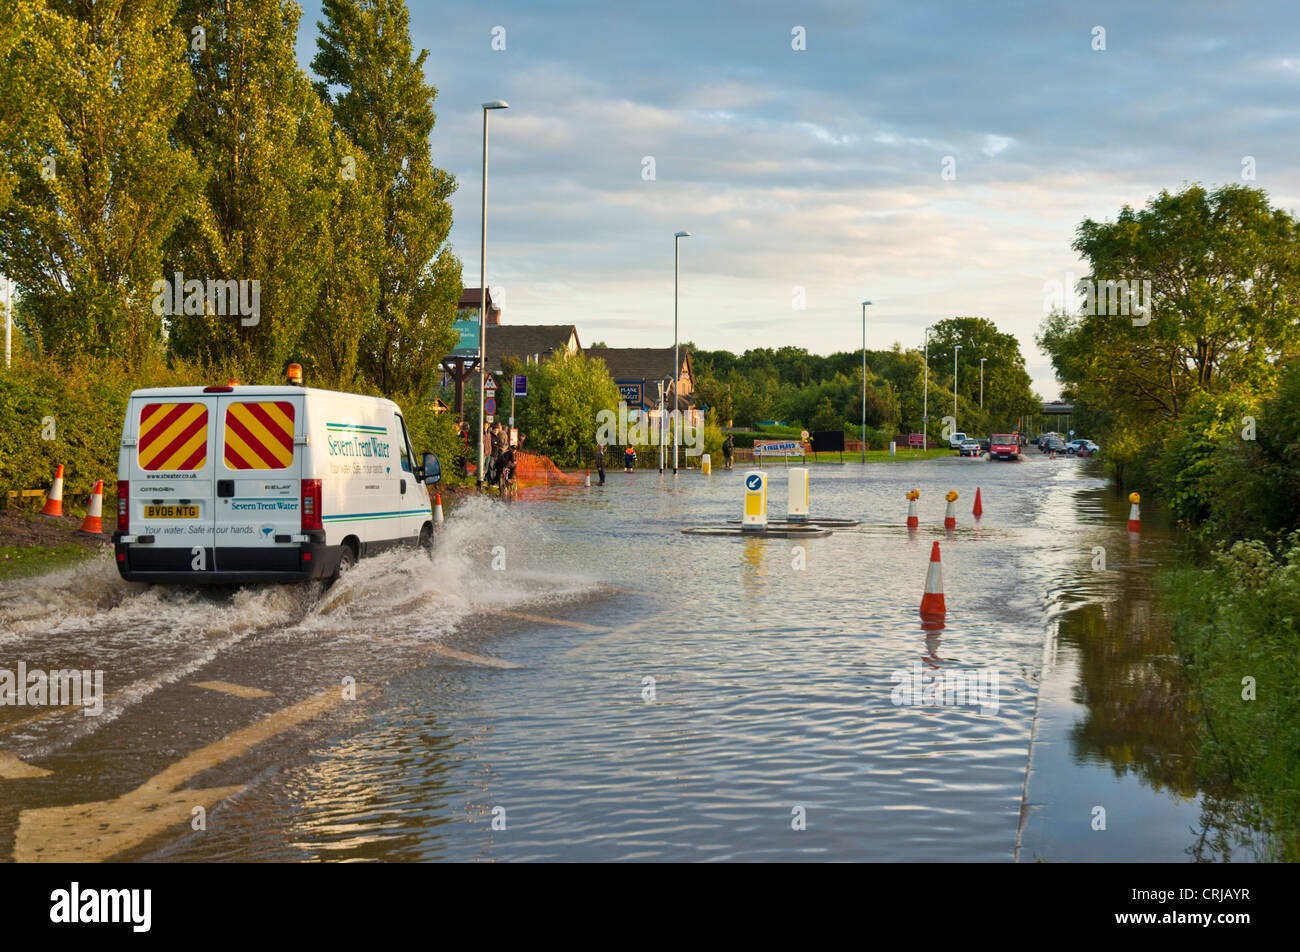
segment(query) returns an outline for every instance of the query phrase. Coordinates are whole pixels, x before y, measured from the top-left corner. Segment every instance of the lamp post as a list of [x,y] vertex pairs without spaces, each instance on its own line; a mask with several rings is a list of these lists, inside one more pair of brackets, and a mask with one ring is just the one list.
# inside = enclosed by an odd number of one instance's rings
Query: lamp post
[[956,432],[957,422],[957,393],[958,371],[958,365],[957,363],[958,353],[963,346],[959,344],[954,346],[954,404],[953,419],[954,433]]
[[923,450],[928,450],[928,338],[932,328],[928,326],[924,329],[924,343],[925,360],[923,390],[923,416],[922,420]]
[[983,409],[983,399],[984,377],[984,363],[989,359],[985,357],[980,359],[980,408]]
[[486,210],[488,151],[488,118],[491,110],[508,108],[508,104],[501,99],[482,103],[483,115],[482,173],[480,283],[481,296],[479,346],[479,357],[480,371],[478,433],[476,486],[481,492],[483,484],[484,462],[484,409],[486,366],[486,325],[487,321],[486,302],[487,297],[485,257],[486,253]]
[[[673,410],[675,414],[679,402],[678,395],[680,376],[680,365],[678,353],[678,282],[679,260],[679,244],[681,238],[691,236],[690,232],[680,231],[674,234],[674,361],[672,391],[674,406]],[[680,426],[680,418],[670,417],[676,421],[673,426],[673,471],[676,476],[678,469],[678,437]]]
[[873,303],[869,301],[862,301],[862,330],[863,334],[862,355],[862,408],[861,412],[862,452],[862,464],[866,463],[865,451],[866,411],[865,407],[866,387],[866,308]]

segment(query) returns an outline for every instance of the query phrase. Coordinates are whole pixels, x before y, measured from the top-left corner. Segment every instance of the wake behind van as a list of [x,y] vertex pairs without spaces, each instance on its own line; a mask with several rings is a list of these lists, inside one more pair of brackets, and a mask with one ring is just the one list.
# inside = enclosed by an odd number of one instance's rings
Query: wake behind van
[[434,531],[427,488],[441,479],[438,458],[428,453],[418,465],[398,405],[387,399],[287,385],[229,386],[138,389],[129,398],[119,454],[117,530],[113,537],[117,565],[124,580],[145,582],[232,584],[330,579],[360,558],[403,544],[431,547]]

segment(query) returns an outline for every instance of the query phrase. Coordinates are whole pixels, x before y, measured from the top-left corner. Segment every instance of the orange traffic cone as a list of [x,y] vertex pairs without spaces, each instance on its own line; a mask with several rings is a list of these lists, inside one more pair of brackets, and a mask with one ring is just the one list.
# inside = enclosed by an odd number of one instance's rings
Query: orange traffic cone
[[444,523],[444,515],[441,500],[440,492],[436,494],[436,498],[434,510],[434,519],[435,525],[440,526]]
[[587,488],[591,488],[590,472],[589,468],[586,470],[585,485]]
[[86,516],[79,531],[86,534],[97,535],[102,535],[102,511],[103,479],[97,481],[92,492]]
[[1132,492],[1129,497],[1131,505],[1130,514],[1128,522],[1128,531],[1133,532],[1140,532],[1140,495],[1136,492]]
[[914,489],[905,494],[909,502],[908,513],[906,523],[907,528],[914,529],[919,527],[919,521],[916,510],[916,504],[920,494],[919,490]]
[[982,516],[983,510],[980,488],[977,487],[973,510],[974,517],[978,519]]
[[944,524],[945,529],[956,529],[955,504],[959,494],[955,491],[951,491],[946,496],[947,502],[947,506]]
[[55,477],[42,511],[45,516],[62,517],[63,472],[64,468],[62,464],[58,464]]
[[943,583],[939,542],[933,543],[930,561],[926,579],[925,588],[920,607],[920,614],[923,618],[934,619],[942,619],[946,614],[946,608],[943,590]]

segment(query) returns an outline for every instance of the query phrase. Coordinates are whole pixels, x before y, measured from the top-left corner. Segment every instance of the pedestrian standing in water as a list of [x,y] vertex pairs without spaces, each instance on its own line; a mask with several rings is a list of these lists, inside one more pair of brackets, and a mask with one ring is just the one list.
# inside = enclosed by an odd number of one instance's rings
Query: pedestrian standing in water
[[598,473],[599,485],[604,485],[605,481],[605,468],[604,464],[606,447],[603,441],[598,441],[595,453],[595,460]]
[[624,466],[625,472],[629,473],[633,472],[637,460],[635,449],[630,445],[624,450]]

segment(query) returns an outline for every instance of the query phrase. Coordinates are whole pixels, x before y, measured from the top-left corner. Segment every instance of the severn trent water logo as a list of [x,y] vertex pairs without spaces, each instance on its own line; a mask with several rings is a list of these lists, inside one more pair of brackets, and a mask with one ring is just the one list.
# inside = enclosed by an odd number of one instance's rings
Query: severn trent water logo
[[337,423],[326,423],[328,455],[349,457],[390,458],[390,444],[387,439],[388,434],[384,427]]

